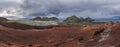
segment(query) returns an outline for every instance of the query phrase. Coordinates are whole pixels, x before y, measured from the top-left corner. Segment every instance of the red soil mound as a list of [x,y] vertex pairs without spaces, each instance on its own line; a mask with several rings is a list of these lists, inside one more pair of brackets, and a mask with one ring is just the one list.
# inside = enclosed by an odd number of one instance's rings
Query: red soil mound
[[49,29],[41,30],[33,29],[35,30],[24,30],[9,28],[7,26],[5,27],[4,25],[0,25],[0,46],[3,47],[120,47],[120,34],[119,36],[120,32],[119,33],[120,29],[120,23],[111,23],[113,22],[109,23],[103,24],[88,26],[84,27],[77,27],[61,26],[55,26]]

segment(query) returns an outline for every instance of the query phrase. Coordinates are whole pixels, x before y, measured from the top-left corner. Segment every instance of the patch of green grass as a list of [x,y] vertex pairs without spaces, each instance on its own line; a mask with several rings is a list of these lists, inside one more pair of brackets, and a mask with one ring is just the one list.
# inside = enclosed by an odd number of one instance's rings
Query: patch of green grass
[[34,26],[44,26],[53,25],[57,25],[57,22],[51,21],[29,21],[17,20],[10,20],[6,22],[9,23],[17,23],[29,25]]
[[[47,26],[46,22],[47,23],[48,22],[38,21],[28,21],[16,20],[10,20],[6,22],[10,23],[14,23],[12,22],[23,24],[34,26]],[[75,23],[71,23],[73,24],[62,22],[58,22],[58,25],[62,25],[75,26],[77,27],[78,25],[78,27],[81,26],[91,25],[105,23],[103,22],[85,22]]]
[[82,26],[89,25],[100,24],[105,23],[103,22],[85,22],[75,23],[71,24],[62,22],[63,23],[59,23],[59,25],[64,25],[75,26]]

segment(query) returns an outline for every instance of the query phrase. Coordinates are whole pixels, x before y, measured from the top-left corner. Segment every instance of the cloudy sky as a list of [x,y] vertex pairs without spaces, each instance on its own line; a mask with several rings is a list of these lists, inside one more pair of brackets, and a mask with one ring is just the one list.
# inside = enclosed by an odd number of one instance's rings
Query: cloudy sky
[[55,16],[60,18],[64,18],[72,15],[75,15],[79,17],[85,17],[100,18],[107,18],[115,16],[120,16],[120,0],[0,0],[0,17],[4,17],[17,19],[26,18],[30,18],[38,16],[46,16],[51,17]]

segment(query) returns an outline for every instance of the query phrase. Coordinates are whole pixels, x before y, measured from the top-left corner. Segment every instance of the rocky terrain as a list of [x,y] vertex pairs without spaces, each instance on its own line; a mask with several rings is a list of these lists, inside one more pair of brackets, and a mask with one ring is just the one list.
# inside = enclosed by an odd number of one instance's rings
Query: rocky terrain
[[34,27],[26,25],[19,24],[13,23],[15,24],[0,23],[0,47],[120,47],[120,23],[116,23],[111,22],[103,24],[91,25],[82,27],[78,27],[64,26],[52,26],[48,28],[44,29],[37,29]]

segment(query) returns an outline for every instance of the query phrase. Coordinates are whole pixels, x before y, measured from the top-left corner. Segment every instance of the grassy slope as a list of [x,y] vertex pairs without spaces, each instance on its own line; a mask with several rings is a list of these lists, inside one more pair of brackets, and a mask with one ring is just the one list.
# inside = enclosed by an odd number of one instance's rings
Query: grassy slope
[[65,25],[76,26],[81,26],[90,25],[101,24],[105,22],[79,22],[81,23],[71,24],[63,23],[59,23],[59,25]]
[[[82,26],[91,25],[105,23],[103,22],[82,22],[74,24],[69,24],[61,22],[59,23],[56,22],[56,23],[48,21],[44,22],[45,21],[28,21],[16,20],[10,20],[6,22],[11,23],[19,23],[28,25],[35,26],[42,26],[55,25],[63,25],[76,26]],[[50,24],[53,23],[55,24]]]
[[35,26],[44,26],[53,25],[57,25],[57,22],[51,21],[28,21],[16,20],[10,20],[6,22],[11,23],[19,23],[28,25]]

